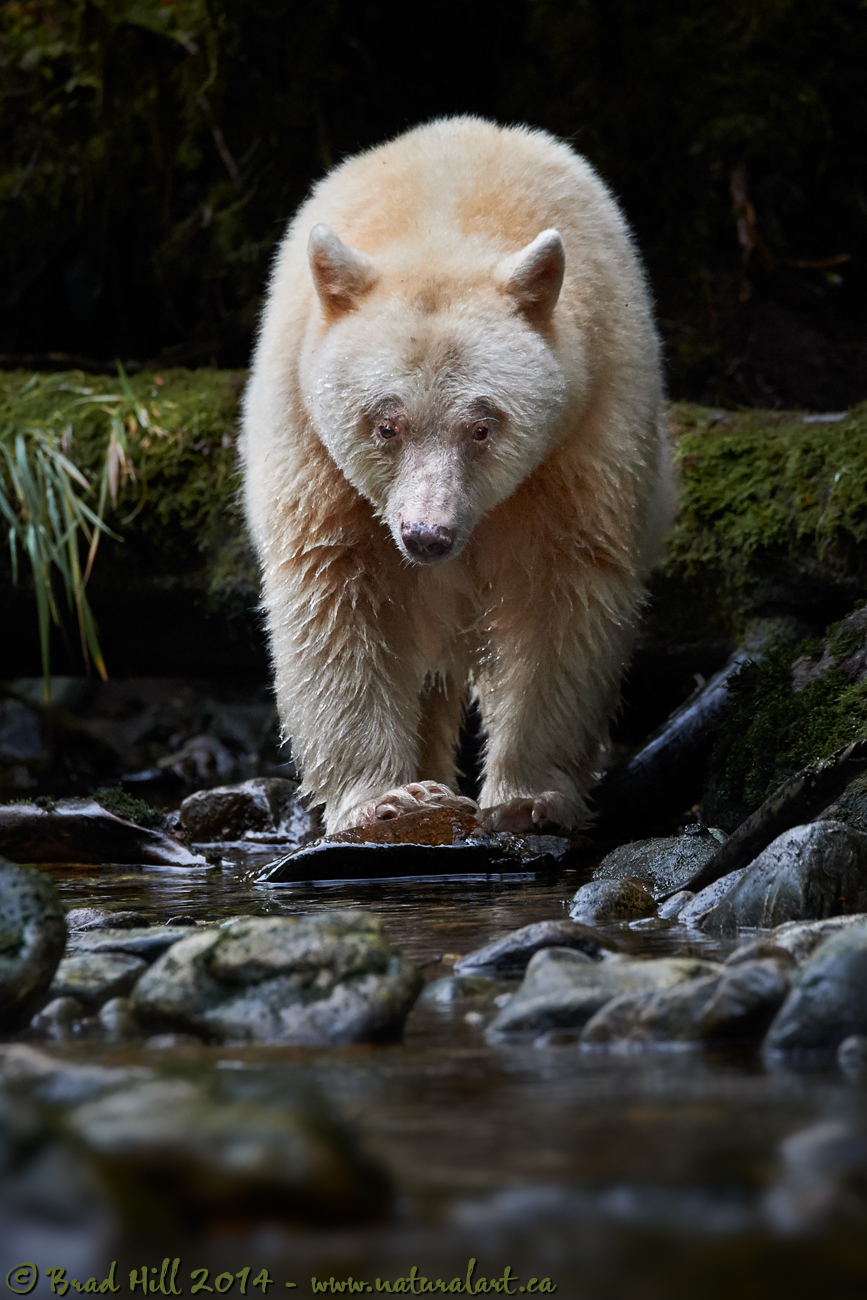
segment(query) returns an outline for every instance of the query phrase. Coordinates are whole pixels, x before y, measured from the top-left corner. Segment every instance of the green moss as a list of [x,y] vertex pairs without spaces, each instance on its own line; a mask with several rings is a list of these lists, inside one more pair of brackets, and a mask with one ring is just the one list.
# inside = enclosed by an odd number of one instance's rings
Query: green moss
[[118,788],[101,788],[93,791],[93,798],[101,807],[114,814],[147,829],[160,828],[163,823],[163,815],[143,800],[130,795]]
[[727,412],[680,404],[670,408],[680,482],[680,514],[670,538],[668,556],[655,586],[671,622],[688,626],[693,634],[711,630],[738,634],[761,585],[769,582],[842,584],[855,596],[867,587],[867,409],[865,402],[834,423],[807,423],[800,414],[750,410]]

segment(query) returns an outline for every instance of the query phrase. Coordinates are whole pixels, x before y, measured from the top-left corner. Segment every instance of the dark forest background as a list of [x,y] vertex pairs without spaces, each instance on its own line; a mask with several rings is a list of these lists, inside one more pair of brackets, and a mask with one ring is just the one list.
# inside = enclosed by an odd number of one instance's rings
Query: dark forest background
[[672,396],[716,403],[837,409],[867,397],[867,9],[861,0],[445,0],[424,4],[367,0],[32,0],[0,7],[0,351],[5,366],[131,363],[240,366],[247,362],[273,248],[299,200],[334,161],[435,115],[468,112],[541,126],[568,139],[593,162],[625,206],[649,267],[665,342]]

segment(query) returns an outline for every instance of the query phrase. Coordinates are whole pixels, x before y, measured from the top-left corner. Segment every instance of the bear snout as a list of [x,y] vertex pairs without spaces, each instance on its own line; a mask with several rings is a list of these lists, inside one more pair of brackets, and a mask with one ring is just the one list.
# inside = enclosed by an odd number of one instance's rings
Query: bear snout
[[405,549],[410,558],[419,563],[433,563],[445,558],[453,548],[456,535],[455,529],[439,525],[433,525],[421,522],[401,525],[401,538]]

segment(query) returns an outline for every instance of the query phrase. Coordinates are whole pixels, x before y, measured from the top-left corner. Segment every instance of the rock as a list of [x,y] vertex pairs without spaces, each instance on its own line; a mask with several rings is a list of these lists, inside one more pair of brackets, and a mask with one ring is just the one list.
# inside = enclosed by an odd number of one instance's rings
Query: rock
[[144,929],[99,929],[91,931],[77,931],[69,936],[68,953],[77,955],[85,953],[124,953],[152,962],[173,945],[204,928],[193,925],[167,925],[152,925]]
[[127,997],[116,997],[107,1001],[100,1009],[98,1018],[99,1024],[109,1039],[120,1040],[139,1036],[141,1031],[132,1009],[132,1002]]
[[623,877],[616,879],[592,880],[577,890],[569,913],[571,920],[591,925],[631,920],[656,913],[656,903],[650,889],[641,881]]
[[689,890],[682,890],[668,898],[659,905],[657,915],[661,920],[679,919],[681,913],[689,903],[697,896]]
[[298,800],[298,783],[275,777],[271,778],[255,778],[238,785],[217,787],[192,794],[182,802],[179,814],[181,823],[194,841],[201,842],[261,837],[271,840],[285,840],[296,846],[308,843],[321,833],[317,820]]
[[389,1184],[381,1169],[360,1153],[351,1137],[317,1096],[284,1094],[278,1106],[225,1099],[189,1079],[152,1077],[74,1109],[66,1126],[93,1156],[111,1181],[125,1188],[136,1205],[136,1222],[155,1230],[171,1225],[197,1234],[225,1230],[225,1223],[257,1228],[262,1219],[335,1223],[370,1220],[384,1213],[390,1202]]
[[604,1005],[620,994],[668,987],[720,969],[715,964],[688,958],[666,958],[647,961],[634,961],[617,957],[601,962],[593,962],[583,953],[561,948],[546,948],[532,958],[521,986],[491,1024],[490,1031],[493,1036],[506,1033],[539,1033],[548,1029],[569,1028],[583,1025]]
[[144,928],[150,926],[150,920],[145,914],[133,911],[91,907],[70,909],[66,914],[67,926],[69,930],[119,929]]
[[354,828],[317,840],[266,866],[259,875],[258,882],[271,884],[333,879],[363,879],[421,875],[479,873],[492,874],[554,870],[565,864],[574,849],[569,839],[546,835],[521,835],[485,831],[475,817],[464,811],[445,807],[410,813],[366,827]]
[[863,1133],[838,1120],[825,1120],[788,1137],[781,1143],[780,1152],[782,1168],[781,1177],[764,1199],[764,1210],[774,1229],[794,1236],[828,1223],[838,1224],[841,1218],[853,1212],[861,1216],[867,1187],[867,1142]]
[[137,984],[133,998],[134,1012],[144,1026],[157,1030],[191,1032],[220,1041],[253,1041],[324,1045],[394,1038],[399,1032],[421,986],[421,974],[391,949],[378,919],[360,911],[318,913],[308,917],[241,918],[216,929],[201,929],[166,952]]
[[0,1045],[0,1081],[6,1090],[35,1098],[39,1101],[57,1105],[69,1105],[91,1100],[113,1089],[128,1087],[150,1076],[152,1072],[138,1067],[110,1067],[94,1065],[78,1065],[56,1059],[46,1053],[21,1043]]
[[849,1035],[867,1033],[867,922],[848,928],[826,939],[807,960],[802,968],[800,981],[791,991],[768,1031],[763,1047],[766,1057],[771,1060],[783,1054],[802,1056],[819,1056],[833,1054]]
[[645,882],[656,898],[680,889],[698,869],[715,856],[727,836],[715,828],[709,831],[699,827],[689,827],[683,835],[634,841],[620,846],[608,854],[593,873],[593,880],[606,880],[626,877]]
[[25,1025],[43,1001],[64,951],[66,928],[61,905],[52,881],[33,868],[16,866],[0,859],[0,1029],[8,1031]]
[[807,922],[787,922],[774,929],[767,937],[767,941],[776,947],[787,951],[799,965],[803,962],[830,936],[853,926],[867,923],[867,913],[856,913],[846,916],[829,917],[819,921]]
[[727,967],[757,960],[771,960],[776,962],[785,969],[790,969],[796,967],[798,963],[793,955],[785,948],[775,943],[772,937],[759,936],[739,947],[727,957],[725,963]]
[[62,959],[59,965],[49,991],[56,998],[77,998],[88,1011],[96,1010],[107,1000],[129,994],[140,975],[147,969],[147,963],[139,958],[122,952],[86,952]]
[[860,1077],[867,1073],[867,1035],[857,1034],[845,1038],[840,1044],[836,1053],[837,1064],[844,1073],[856,1077]]
[[29,1027],[29,1036],[58,1041],[64,1041],[72,1038],[80,1031],[80,1021],[85,1013],[81,1002],[74,997],[62,996],[54,999],[32,1018]]
[[49,810],[33,804],[22,803],[0,806],[0,851],[14,861],[30,863],[34,862],[121,863],[184,866],[205,866],[205,859],[193,854],[165,834],[144,828],[111,813],[91,799],[66,799],[58,802]]
[[747,868],[742,868],[714,882],[695,895],[691,902],[687,903],[678,913],[677,919],[679,923],[694,926],[700,925],[703,917],[721,900],[743,875]]
[[702,929],[717,936],[735,934],[740,927],[772,928],[791,920],[816,920],[842,913],[867,910],[867,835],[841,823],[821,821],[787,830],[770,844],[746,870],[745,874],[699,922]]
[[586,926],[569,921],[559,920],[548,920],[530,924],[509,933],[461,957],[455,964],[455,973],[461,974],[479,971],[495,972],[500,975],[521,974],[534,954],[543,949],[555,947],[579,950],[596,961],[606,953],[618,950],[615,943]]
[[772,959],[741,962],[731,967],[726,967],[709,1001],[704,1007],[698,1024],[699,1036],[710,1041],[726,1041],[757,1042],[761,1040],[789,991],[790,979],[788,972],[781,963]]
[[675,987],[624,993],[601,1007],[586,1024],[581,1035],[581,1044],[604,1045],[618,1044],[638,1046],[654,1043],[696,1042],[701,1038],[699,1027],[705,1011],[721,981],[719,971],[684,981]]
[[454,975],[440,978],[428,984],[422,993],[419,1000],[427,1003],[446,1004],[467,997],[493,996],[498,986],[493,980],[477,975]]

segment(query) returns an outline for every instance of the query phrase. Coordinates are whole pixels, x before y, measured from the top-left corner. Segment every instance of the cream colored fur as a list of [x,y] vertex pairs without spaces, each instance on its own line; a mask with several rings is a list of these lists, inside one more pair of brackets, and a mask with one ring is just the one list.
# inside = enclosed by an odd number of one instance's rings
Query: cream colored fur
[[[488,738],[482,802],[493,826],[580,825],[632,642],[645,579],[670,520],[672,496],[664,437],[659,352],[646,283],[629,232],[613,199],[585,160],[545,133],[461,117],[433,122],[342,164],[319,183],[290,226],[276,260],[244,407],[245,507],[260,558],[280,714],[310,797],[324,805],[331,830],[445,798],[418,780],[455,787],[455,742],[468,685],[477,693]],[[412,529],[452,539],[451,551],[436,563],[416,563],[406,550]]]

